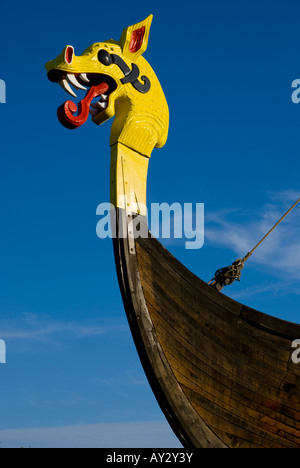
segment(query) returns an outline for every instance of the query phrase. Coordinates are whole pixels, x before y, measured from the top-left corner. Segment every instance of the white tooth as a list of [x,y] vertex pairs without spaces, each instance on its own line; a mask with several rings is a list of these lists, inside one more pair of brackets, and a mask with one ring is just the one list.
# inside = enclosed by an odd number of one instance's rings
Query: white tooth
[[84,82],[89,83],[90,83],[90,81],[87,77],[87,74],[85,73],[83,73],[79,75],[79,78],[83,80]]
[[67,92],[72,96],[76,98],[77,98],[77,96],[72,89],[66,79],[63,79],[57,83]]
[[101,94],[101,97],[103,101],[107,101],[108,100],[108,96],[104,94]]
[[81,85],[77,80],[75,76],[76,75],[71,74],[67,74],[67,79],[76,89],[87,90],[87,88]]
[[98,102],[97,104],[100,109],[103,110],[101,109],[106,109],[108,105],[107,102]]

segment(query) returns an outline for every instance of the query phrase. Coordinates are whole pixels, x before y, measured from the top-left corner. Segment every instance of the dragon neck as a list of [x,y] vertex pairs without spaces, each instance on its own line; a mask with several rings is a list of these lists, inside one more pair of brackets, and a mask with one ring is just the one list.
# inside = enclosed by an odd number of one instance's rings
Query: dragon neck
[[149,161],[149,157],[141,154],[119,142],[111,146],[111,173],[110,180],[111,202],[116,208],[122,209],[129,213],[147,216],[146,199],[147,177]]

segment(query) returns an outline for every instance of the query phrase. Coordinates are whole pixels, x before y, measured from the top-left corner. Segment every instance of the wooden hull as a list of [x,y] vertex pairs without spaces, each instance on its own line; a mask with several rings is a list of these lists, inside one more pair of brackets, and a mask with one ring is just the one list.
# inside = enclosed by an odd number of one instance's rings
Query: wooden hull
[[[300,338],[300,326],[263,314],[234,301],[213,289],[189,271],[154,238],[132,240],[118,236],[113,240],[117,271],[124,304],[134,340],[147,377],[159,404],[175,433],[186,448],[300,448],[300,365],[293,364],[291,357],[293,340]],[[125,222],[126,214],[120,210],[121,219]]]

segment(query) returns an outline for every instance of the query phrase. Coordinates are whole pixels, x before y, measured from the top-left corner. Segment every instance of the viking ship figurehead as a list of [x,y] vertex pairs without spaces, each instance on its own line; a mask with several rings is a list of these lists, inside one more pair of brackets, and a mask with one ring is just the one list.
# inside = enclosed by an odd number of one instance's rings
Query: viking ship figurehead
[[167,102],[160,84],[152,68],[142,55],[147,49],[151,23],[154,16],[150,15],[147,19],[125,29],[122,34],[120,41],[110,40],[92,45],[80,56],[76,56],[73,47],[68,45],[56,59],[47,63],[46,67],[50,81],[57,82],[73,97],[77,97],[71,86],[77,89],[87,91],[85,96],[77,105],[72,101],[65,102],[58,110],[58,118],[63,125],[70,129],[76,129],[86,122],[91,113],[93,123],[100,125],[114,116],[110,140],[112,159],[111,196],[113,205],[134,213],[145,214],[146,208],[146,182],[149,159],[154,148],[164,146],[168,137],[169,113]]

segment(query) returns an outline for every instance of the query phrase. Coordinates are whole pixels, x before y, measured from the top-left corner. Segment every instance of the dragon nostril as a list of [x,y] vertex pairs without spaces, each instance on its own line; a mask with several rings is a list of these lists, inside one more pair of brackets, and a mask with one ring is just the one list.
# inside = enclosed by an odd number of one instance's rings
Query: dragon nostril
[[68,46],[66,49],[65,54],[65,61],[69,64],[71,64],[73,59],[74,52],[74,48],[72,46]]

